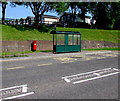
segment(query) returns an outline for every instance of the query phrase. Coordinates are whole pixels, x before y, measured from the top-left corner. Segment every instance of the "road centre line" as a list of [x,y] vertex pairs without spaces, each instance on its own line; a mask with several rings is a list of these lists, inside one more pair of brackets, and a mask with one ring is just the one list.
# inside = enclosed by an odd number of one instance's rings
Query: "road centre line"
[[52,65],[54,63],[49,63],[45,64],[39,64],[36,66],[43,66]]
[[16,69],[25,68],[25,66],[17,66],[19,67],[7,68],[7,70],[12,70]]
[[85,74],[93,73],[105,70],[108,70],[112,68],[107,68],[105,69],[97,70],[89,72],[79,74],[68,76],[62,77],[62,79],[64,79],[72,77],[79,76]]
[[[24,68],[28,68],[24,66],[17,66],[19,67],[7,68],[5,69],[8,70],[12,70]],[[49,64],[39,64],[36,66],[43,66],[52,65],[52,63],[47,63]]]
[[116,73],[112,73],[105,75],[96,77],[84,80],[73,82],[73,84],[81,83],[84,82],[97,79],[109,76],[120,73],[120,72],[114,72]]

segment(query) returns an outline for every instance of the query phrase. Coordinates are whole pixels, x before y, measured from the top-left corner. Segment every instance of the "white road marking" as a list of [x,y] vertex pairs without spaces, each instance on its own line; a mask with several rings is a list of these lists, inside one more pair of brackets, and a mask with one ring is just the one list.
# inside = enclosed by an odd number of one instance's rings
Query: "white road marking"
[[68,79],[63,79],[67,82],[70,82],[70,80]]
[[113,67],[114,70],[119,71],[118,69],[114,68]]
[[10,87],[2,89],[0,89],[0,91],[8,90],[11,89],[23,87],[27,87],[27,84],[23,84],[25,85],[21,85],[12,87]]
[[88,81],[97,79],[109,76],[114,75],[120,73],[120,71],[118,69],[114,68],[107,68],[105,69],[97,70],[89,72],[78,74],[64,77],[61,78],[63,79],[68,83],[72,82],[74,84],[80,83]]
[[95,75],[100,76],[100,74],[98,73],[94,73]]
[[120,73],[120,72],[116,72],[114,73],[113,73],[105,75],[92,78],[84,80],[73,82],[73,84],[81,83],[84,82],[97,79],[109,76]]
[[71,77],[80,76],[80,75],[92,73],[101,71],[106,70],[108,70],[112,68],[107,68],[105,69],[97,70],[89,72],[79,74],[68,76],[62,77],[62,79],[70,78]]
[[31,95],[35,93],[33,92],[29,92],[29,93],[18,95],[14,96],[1,99],[0,100],[0,101],[4,100],[13,99],[21,97]]
[[34,92],[28,92],[27,94],[28,89],[27,91],[28,88],[26,83],[25,85],[21,85],[12,87],[4,88],[5,89],[0,89],[1,95],[3,92],[1,91],[5,91],[14,89],[18,88],[22,88],[21,94],[22,93],[24,94],[17,95],[12,96],[14,95],[10,96],[12,97],[7,97],[0,99],[0,101],[4,100],[17,98],[29,95],[34,94]]
[[27,92],[28,87],[27,86],[23,86],[22,91],[23,92]]

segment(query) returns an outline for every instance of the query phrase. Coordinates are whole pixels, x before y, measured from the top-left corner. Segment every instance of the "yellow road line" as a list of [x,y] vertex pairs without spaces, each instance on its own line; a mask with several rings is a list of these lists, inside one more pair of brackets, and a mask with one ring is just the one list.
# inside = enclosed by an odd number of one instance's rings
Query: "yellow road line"
[[60,63],[66,63],[75,62],[73,61],[67,61],[63,62]]
[[85,58],[85,60],[91,60],[91,58]]
[[38,64],[38,66],[43,66],[52,65],[52,63],[49,63],[45,64]]
[[13,70],[22,68],[26,68],[23,66],[17,66],[19,67],[7,68],[7,70]]
[[82,61],[90,60],[95,59],[99,59],[108,58],[106,57],[86,57],[85,59],[84,57]]
[[103,56],[107,56],[110,57],[108,56],[115,57],[117,56],[117,54],[100,54],[99,55]]
[[78,60],[74,58],[65,57],[61,58],[53,58],[58,60],[62,62],[60,63],[64,63],[75,62],[73,61]]

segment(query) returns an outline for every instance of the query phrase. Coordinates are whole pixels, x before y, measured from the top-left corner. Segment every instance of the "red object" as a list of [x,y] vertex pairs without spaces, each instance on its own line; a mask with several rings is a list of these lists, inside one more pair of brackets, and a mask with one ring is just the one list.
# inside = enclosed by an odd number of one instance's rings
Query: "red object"
[[32,46],[32,51],[36,51],[37,47],[37,42],[35,41],[33,41]]

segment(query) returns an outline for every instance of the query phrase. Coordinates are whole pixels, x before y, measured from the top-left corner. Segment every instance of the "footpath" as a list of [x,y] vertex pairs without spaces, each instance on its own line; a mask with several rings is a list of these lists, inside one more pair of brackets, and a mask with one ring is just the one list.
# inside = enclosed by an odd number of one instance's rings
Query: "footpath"
[[45,52],[33,53],[25,54],[29,57],[18,57],[6,58],[2,58],[1,57],[0,62],[15,61],[23,60],[32,59],[41,59],[45,58],[58,57],[67,57],[71,56],[69,57],[79,55],[92,54],[103,53],[107,53],[118,52],[116,51],[105,51],[101,50],[103,51],[83,51],[79,52],[65,53],[54,54],[51,52]]

